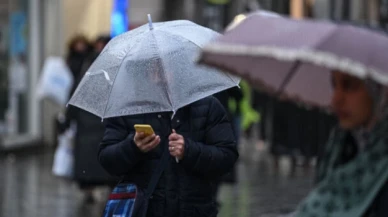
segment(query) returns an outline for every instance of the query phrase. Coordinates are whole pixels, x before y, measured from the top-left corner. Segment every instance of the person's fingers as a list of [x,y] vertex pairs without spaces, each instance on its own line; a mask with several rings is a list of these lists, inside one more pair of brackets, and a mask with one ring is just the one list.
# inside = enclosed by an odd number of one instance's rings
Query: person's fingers
[[180,149],[179,146],[170,146],[169,149],[170,152],[175,152],[175,151]]
[[178,136],[180,137],[175,140],[170,140],[170,142],[178,144],[184,144],[184,138],[180,136]]
[[174,147],[176,150],[176,148],[180,149],[184,146],[183,145],[181,142],[177,141],[172,141],[170,142],[169,143],[169,147]]
[[179,159],[182,159],[184,154],[184,140],[182,136],[180,136],[180,138],[176,141],[172,141],[169,143],[170,147],[173,147],[173,150],[170,149],[170,155]]
[[173,147],[172,146],[169,150],[170,154],[173,156],[177,156],[179,152],[177,148]]
[[154,148],[161,143],[159,142],[161,141],[159,136],[156,136],[153,141],[152,140],[150,144],[151,148]]
[[175,156],[175,151],[173,147],[170,147],[169,149],[170,155]]
[[173,148],[175,149],[173,150],[170,149],[170,154],[171,156],[181,158],[183,155],[183,149],[181,149],[175,148],[177,149]]
[[178,154],[183,152],[184,146],[183,148],[183,144],[175,142],[170,142],[169,145],[169,149],[170,153],[178,153]]
[[145,136],[143,132],[138,133],[137,131],[135,134],[134,140],[137,141],[139,141],[143,139],[144,139]]
[[180,141],[170,141],[169,144],[170,147],[175,146],[173,147],[180,146],[182,145],[182,142]]
[[170,134],[169,139],[170,141],[174,141],[179,139],[179,135],[175,133],[171,133],[173,134]]
[[176,133],[175,129],[173,129],[171,135],[170,133],[169,140],[171,141],[178,140],[184,137],[181,136],[183,135],[181,135],[177,133]]
[[160,144],[160,138],[159,136],[155,136],[155,138],[151,141],[148,143],[144,145],[145,150],[148,151],[152,150],[153,149]]
[[183,140],[183,136],[180,135],[175,133],[176,134],[172,133],[169,137],[169,141],[176,141]]
[[180,145],[178,143],[174,141],[170,141],[169,144],[169,149],[170,153],[173,153],[176,148],[176,146]]
[[136,140],[135,138],[135,142],[138,148],[143,152],[144,152],[144,153],[149,151],[150,149],[150,147],[148,147],[149,143],[155,139],[156,137],[156,135],[150,135],[152,136],[147,136],[140,140]]
[[175,156],[180,156],[183,152],[183,150],[178,148],[176,148],[172,151],[169,152],[171,153]]
[[140,143],[142,143],[142,145],[146,145],[152,141],[156,138],[156,135],[154,134],[152,135],[144,137],[141,141],[140,139]]

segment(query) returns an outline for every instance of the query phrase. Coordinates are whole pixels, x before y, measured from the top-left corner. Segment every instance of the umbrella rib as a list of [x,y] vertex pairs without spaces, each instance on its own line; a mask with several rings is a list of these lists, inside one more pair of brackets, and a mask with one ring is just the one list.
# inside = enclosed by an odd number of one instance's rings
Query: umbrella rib
[[[163,60],[160,56],[159,54],[157,58],[160,62],[162,66],[163,73],[162,73],[166,83],[166,88],[165,88],[166,90],[168,99],[173,110],[174,115],[175,113],[175,108],[172,101],[170,92],[171,92],[167,81],[167,77],[166,77],[164,64]],[[158,52],[160,55],[160,50],[155,36],[152,31],[151,33],[155,41],[156,48]]]
[[239,82],[237,82],[234,80],[233,79],[230,74],[231,73],[223,72],[234,84],[235,82],[237,86],[240,87],[239,84]]
[[127,56],[129,52],[128,50],[127,52],[123,58],[123,62],[122,60],[117,70],[116,77],[115,75],[114,79],[112,83],[112,88],[110,89],[107,102],[105,106],[104,112],[102,118],[103,119],[104,119],[106,112],[110,99],[111,95],[116,79],[118,76],[118,74],[122,65],[123,65],[124,61]]
[[299,60],[295,62],[292,66],[292,67],[286,77],[282,82],[278,90],[276,95],[278,95],[279,96],[284,90],[286,86],[292,78],[296,73],[301,64],[301,60],[300,62]]
[[[116,76],[115,75],[112,83],[111,81],[112,88],[110,89],[107,102],[105,106],[104,112],[102,118],[103,119],[104,119],[106,112],[110,99],[113,88],[117,77],[121,67],[122,67],[123,64],[125,59],[128,56],[129,52],[130,54],[129,49],[125,54],[122,61],[121,62],[119,66],[117,71]],[[145,33],[147,31],[145,31],[137,33],[137,35],[140,35]],[[142,39],[137,39],[136,42],[137,42]],[[103,52],[107,52],[107,51],[105,48]]]

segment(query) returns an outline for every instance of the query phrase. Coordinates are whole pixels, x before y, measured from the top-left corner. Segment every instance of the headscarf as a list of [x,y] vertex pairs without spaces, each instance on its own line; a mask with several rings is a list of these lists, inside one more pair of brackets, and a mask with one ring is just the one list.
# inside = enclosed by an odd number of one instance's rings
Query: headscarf
[[366,142],[370,136],[370,132],[374,124],[382,119],[387,115],[388,107],[387,98],[388,100],[387,88],[380,84],[379,84],[372,80],[368,78],[365,82],[366,87],[372,100],[372,109],[373,113],[370,122],[372,122],[371,125],[365,126],[360,126],[359,128],[355,129],[351,132],[354,137],[359,149],[359,151],[363,151],[365,148]]

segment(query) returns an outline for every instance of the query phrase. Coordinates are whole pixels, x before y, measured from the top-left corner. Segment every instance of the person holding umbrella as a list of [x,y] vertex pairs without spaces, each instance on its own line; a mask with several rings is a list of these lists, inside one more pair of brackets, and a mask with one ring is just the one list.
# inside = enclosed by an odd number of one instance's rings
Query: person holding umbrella
[[[204,217],[217,215],[215,200],[212,192],[218,178],[230,170],[233,166],[238,156],[232,127],[227,118],[227,113],[219,102],[213,97],[208,97],[179,110],[171,123],[169,113],[160,113],[112,118],[106,120],[106,128],[105,135],[100,146],[100,152],[99,156],[101,164],[112,174],[118,176],[124,176],[125,181],[138,183],[141,187],[146,188],[149,177],[157,164],[164,146],[168,145],[169,153],[172,157],[152,196],[147,216],[193,216]],[[137,133],[132,126],[140,123],[144,123],[152,125],[156,133],[148,136],[142,133]],[[178,158],[179,162],[177,164],[174,158]]]
[[[256,14],[249,16],[233,29],[205,47],[200,62],[221,68],[242,77],[266,90],[270,94],[277,96],[281,95],[287,99],[331,110],[336,114],[339,124],[332,132],[323,154],[318,161],[317,172],[317,182],[314,189],[300,205],[292,216],[303,217],[320,217],[327,216],[356,217],[388,216],[387,202],[388,198],[388,113],[387,109],[388,85],[388,38],[386,33],[346,24],[288,19],[284,17],[270,18]],[[240,34],[254,29],[263,30],[260,34]]]
[[339,127],[333,131],[317,169],[317,185],[300,207],[296,216],[307,216],[316,213],[328,214],[333,213],[344,213],[339,216],[388,216],[388,209],[386,205],[388,198],[388,176],[384,174],[388,164],[388,138],[387,134],[388,128],[388,92],[386,87],[370,80],[364,81],[358,78],[339,71],[332,71],[333,89],[332,106],[339,121]]
[[[149,24],[113,38],[88,70],[70,101],[70,104],[90,112],[104,119],[105,133],[100,145],[98,156],[101,165],[112,175],[121,177],[121,183],[113,190],[103,216],[160,217],[164,216],[175,217],[216,217],[218,212],[212,192],[218,179],[232,169],[239,156],[236,146],[236,140],[225,110],[219,101],[211,96],[218,92],[237,86],[240,79],[220,71],[196,65],[194,60],[198,55],[201,47],[220,34],[188,21],[173,21],[153,24],[149,15]],[[128,201],[121,202],[124,196]]]

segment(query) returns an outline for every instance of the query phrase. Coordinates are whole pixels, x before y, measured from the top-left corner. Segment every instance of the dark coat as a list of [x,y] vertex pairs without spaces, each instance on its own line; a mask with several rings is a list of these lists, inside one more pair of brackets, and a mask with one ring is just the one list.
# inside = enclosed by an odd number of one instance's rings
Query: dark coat
[[272,154],[277,155],[289,154],[289,141],[290,143],[288,136],[289,129],[288,125],[289,121],[289,112],[288,107],[289,109],[290,104],[289,102],[283,101],[277,99],[273,99],[273,126],[271,150],[270,150]]
[[[110,176],[102,167],[98,161],[97,157],[99,148],[98,144],[101,142],[104,132],[105,127],[100,118],[90,113],[75,107],[69,106],[66,112],[67,126],[68,128],[71,122],[76,122],[77,126],[77,129],[74,142],[75,144],[74,155],[75,159],[74,174],[74,179],[77,181],[81,188],[94,186],[97,185],[114,185],[118,183],[117,177]],[[80,82],[83,76],[89,67],[97,57],[98,53],[91,52],[89,55],[80,57],[70,62],[70,67],[74,70],[78,70],[76,74],[74,74],[74,82],[75,80],[73,92]]]
[[74,172],[74,178],[79,184],[81,188],[99,185],[114,185],[118,183],[118,178],[110,175],[104,170],[98,161],[98,154],[99,148],[98,144],[102,141],[102,139],[104,132],[104,125],[99,117],[87,112],[77,108],[71,108],[74,109],[73,114],[77,123],[77,130],[74,142],[75,142],[74,155],[75,159]]
[[388,181],[386,181],[385,185],[384,185],[371,207],[367,217],[383,217],[388,216],[388,208],[387,204],[388,198]]
[[[218,214],[213,193],[215,182],[232,168],[238,157],[233,131],[225,110],[217,99],[209,97],[178,110],[172,121],[169,113],[158,113],[112,118],[106,120],[106,128],[104,137],[100,146],[99,159],[104,168],[111,174],[124,177],[124,181],[133,183],[146,190],[152,171],[156,169],[162,153],[162,148],[167,148],[169,135],[172,127],[185,138],[184,159],[177,164],[172,156],[165,170],[150,201],[147,217],[167,216],[172,217],[213,217]],[[133,140],[135,132],[134,124],[150,124],[157,135],[161,137],[161,143],[153,150],[147,153],[142,153],[137,147]]]

